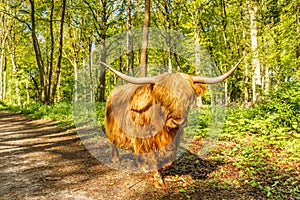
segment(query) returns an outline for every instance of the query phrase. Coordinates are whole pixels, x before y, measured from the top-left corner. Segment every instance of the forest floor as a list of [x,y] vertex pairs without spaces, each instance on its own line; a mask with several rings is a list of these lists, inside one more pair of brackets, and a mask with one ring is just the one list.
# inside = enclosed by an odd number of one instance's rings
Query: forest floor
[[[74,199],[78,200],[85,199],[140,199],[144,200],[151,199],[244,199],[265,199],[261,193],[252,188],[236,187],[217,187],[213,184],[215,177],[213,174],[218,174],[228,179],[234,179],[239,176],[239,172],[232,162],[226,162],[200,158],[189,156],[189,162],[177,164],[182,166],[173,166],[164,173],[165,180],[167,185],[166,189],[157,189],[153,187],[150,180],[146,174],[130,174],[112,169],[101,163],[91,155],[82,144],[78,136],[74,127],[68,127],[62,128],[57,126],[57,122],[31,119],[22,115],[4,111],[0,113],[0,199]],[[196,171],[192,166],[188,166],[193,162],[200,163],[201,169]]]

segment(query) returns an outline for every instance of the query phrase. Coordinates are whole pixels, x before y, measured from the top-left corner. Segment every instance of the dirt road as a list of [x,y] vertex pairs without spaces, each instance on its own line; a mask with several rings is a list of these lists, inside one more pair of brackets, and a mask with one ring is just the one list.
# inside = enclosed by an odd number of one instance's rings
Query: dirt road
[[[131,176],[118,171],[113,170],[103,165],[89,154],[81,144],[74,129],[70,128],[58,128],[54,122],[42,120],[32,120],[21,115],[1,111],[0,116],[0,199],[103,199],[125,199],[135,195],[135,191],[132,185],[139,181],[135,187],[139,185],[145,185],[146,181],[141,181],[139,176]],[[131,187],[129,192],[128,187]]]

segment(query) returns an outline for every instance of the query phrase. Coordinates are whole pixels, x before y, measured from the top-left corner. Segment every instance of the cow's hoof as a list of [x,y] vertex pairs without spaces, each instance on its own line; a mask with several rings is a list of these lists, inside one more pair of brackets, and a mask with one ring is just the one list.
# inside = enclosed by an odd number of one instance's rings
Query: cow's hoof
[[153,175],[154,181],[153,183],[155,188],[166,188],[166,186],[162,176],[161,175],[161,174],[158,170],[156,173],[155,171]]
[[118,156],[113,157],[111,159],[112,163],[116,165],[120,165],[120,160]]
[[171,162],[173,161],[169,162],[162,167],[162,171],[164,171],[168,169],[169,167],[170,169],[170,167],[173,163]]
[[164,183],[163,179],[159,179],[161,180],[155,180],[154,183],[153,182],[155,188],[165,189],[166,188],[165,181]]

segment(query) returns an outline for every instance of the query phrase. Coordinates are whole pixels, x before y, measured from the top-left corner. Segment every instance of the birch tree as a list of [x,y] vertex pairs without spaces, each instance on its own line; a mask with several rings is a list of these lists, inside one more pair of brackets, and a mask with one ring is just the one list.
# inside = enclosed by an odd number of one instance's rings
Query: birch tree
[[252,69],[253,73],[252,78],[252,98],[253,104],[257,99],[257,90],[256,85],[261,85],[261,80],[259,54],[257,49],[258,45],[258,35],[257,20],[257,16],[258,6],[255,2],[247,0],[248,9],[249,11],[250,23],[250,27],[251,47],[252,52],[253,50],[252,65]]
[[[0,100],[4,101],[6,94],[5,96],[6,86],[6,52],[5,47],[7,42],[9,30],[8,32],[8,19],[9,19],[4,12],[1,12],[0,15]],[[1,1],[0,4],[0,8],[4,10],[7,10],[8,8],[7,3],[6,5],[5,1]]]
[[21,100],[19,84],[20,80],[19,81],[18,70],[18,65],[16,59],[16,46],[18,42],[16,36],[15,28],[17,28],[17,26],[13,26],[9,32],[9,37],[8,46],[7,44],[10,59],[12,68],[11,73],[12,74],[11,78],[12,78],[11,82],[14,83],[14,89],[13,91],[11,87],[10,89],[11,93],[15,93],[13,94],[10,95],[11,99],[14,99],[11,97],[16,97],[17,105],[20,106],[21,106]]

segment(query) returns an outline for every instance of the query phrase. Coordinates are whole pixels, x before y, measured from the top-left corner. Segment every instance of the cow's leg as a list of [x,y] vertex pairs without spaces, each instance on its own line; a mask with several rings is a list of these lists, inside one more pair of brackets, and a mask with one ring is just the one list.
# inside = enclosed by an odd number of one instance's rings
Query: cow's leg
[[153,177],[153,184],[155,188],[165,188],[165,183],[162,176],[160,167],[159,160],[159,155],[157,153],[153,152],[152,152],[148,161],[150,166],[151,166]]
[[142,154],[137,153],[136,155],[135,153],[137,167],[143,172],[147,172],[148,171],[145,166],[145,163],[144,158]]
[[165,185],[165,183],[161,174],[160,170],[157,170],[153,172],[153,183],[155,188],[163,188],[167,187]]
[[155,188],[165,188],[165,184],[162,177],[160,170],[158,168],[158,162],[154,152],[150,152],[152,153],[144,153],[136,154],[137,161],[138,167],[139,167],[141,171],[146,172],[146,173],[152,171],[152,172],[148,174],[151,175],[153,180],[153,184]]
[[147,173],[153,170],[154,169],[156,169],[155,163],[156,163],[153,159],[152,153],[139,153],[137,154],[136,155],[136,159],[137,165],[141,171]]
[[178,151],[179,146],[180,138],[182,131],[181,127],[178,132],[173,141],[169,144],[168,145],[163,153],[165,153],[164,157],[168,158],[168,162],[167,160],[166,163],[162,165],[162,171],[163,171],[170,167],[176,159],[176,155]]
[[114,164],[119,165],[120,163],[119,157],[119,153],[117,147],[116,146],[112,144],[111,147],[111,160]]

